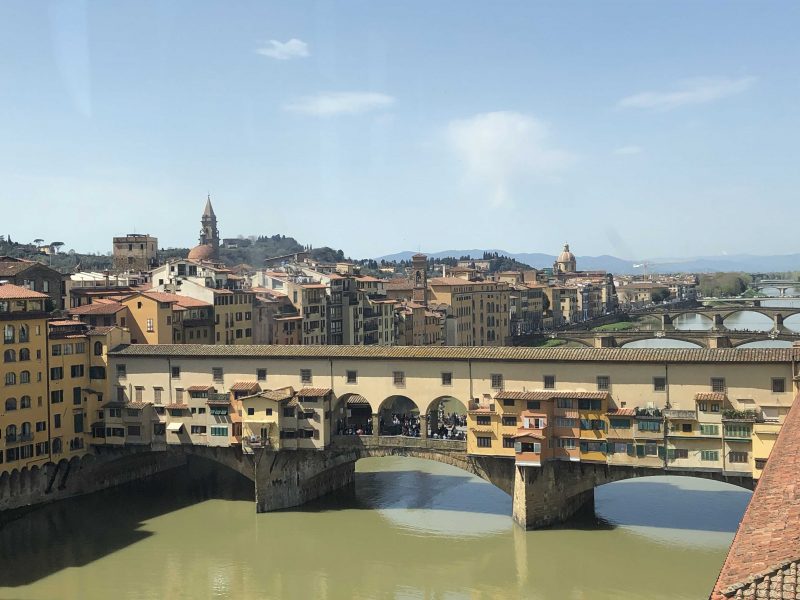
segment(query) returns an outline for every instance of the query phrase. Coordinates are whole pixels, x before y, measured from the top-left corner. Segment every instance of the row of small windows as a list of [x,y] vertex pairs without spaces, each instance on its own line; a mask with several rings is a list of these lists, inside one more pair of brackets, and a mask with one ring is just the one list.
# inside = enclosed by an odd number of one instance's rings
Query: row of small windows
[[4,334],[3,338],[5,344],[20,343],[24,343],[29,341],[29,328],[26,324],[19,325],[18,333],[14,325],[8,324],[4,328]]
[[[20,361],[27,361],[31,359],[30,350],[27,348],[20,348],[18,355],[15,350],[11,349],[4,351],[3,358],[5,363]],[[41,358],[38,355],[37,358]]]
[[21,371],[18,378],[17,373],[11,372],[7,372],[4,379],[6,386],[16,385],[17,383],[22,384],[26,384],[31,382],[31,373],[28,371]]
[[[85,353],[86,349],[85,343],[79,342],[74,344],[70,343],[62,344],[53,344],[51,347],[51,355],[54,356],[81,354]],[[101,355],[102,353],[102,342],[95,342],[95,355]],[[98,354],[98,343],[100,350]]]
[[[20,398],[18,403],[17,398],[6,398],[4,406],[6,412],[27,409],[32,407],[32,401],[30,396],[25,395]],[[41,401],[39,401],[38,405],[41,406]]]

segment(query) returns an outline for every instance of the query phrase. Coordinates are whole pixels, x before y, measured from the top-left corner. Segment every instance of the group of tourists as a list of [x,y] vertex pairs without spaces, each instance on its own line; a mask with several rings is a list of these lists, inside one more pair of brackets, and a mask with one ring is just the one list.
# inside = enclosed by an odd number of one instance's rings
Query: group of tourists
[[412,415],[393,413],[388,423],[381,416],[380,423],[380,433],[383,435],[401,435],[407,437],[420,437],[420,419],[418,415]]

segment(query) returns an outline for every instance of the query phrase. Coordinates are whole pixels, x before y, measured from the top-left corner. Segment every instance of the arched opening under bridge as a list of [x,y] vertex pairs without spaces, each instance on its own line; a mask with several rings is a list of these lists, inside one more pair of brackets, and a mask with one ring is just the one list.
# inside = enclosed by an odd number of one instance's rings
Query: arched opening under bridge
[[365,397],[357,393],[346,393],[337,399],[333,412],[333,430],[335,435],[373,435],[373,428],[372,407]]
[[431,402],[428,409],[427,420],[428,437],[434,439],[458,440],[462,441],[466,440],[466,430],[467,408],[462,401],[452,396],[440,396]]
[[414,437],[421,437],[420,411],[416,403],[407,396],[399,395],[391,395],[382,402],[378,412],[379,420],[379,435]]

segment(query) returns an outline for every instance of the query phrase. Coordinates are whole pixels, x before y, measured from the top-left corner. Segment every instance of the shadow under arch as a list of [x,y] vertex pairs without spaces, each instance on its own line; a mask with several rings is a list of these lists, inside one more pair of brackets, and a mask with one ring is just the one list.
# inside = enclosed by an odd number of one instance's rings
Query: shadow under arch
[[627,348],[652,347],[649,342],[657,342],[660,344],[665,341],[667,343],[659,347],[663,347],[706,348],[703,344],[696,340],[687,337],[685,338],[678,335],[660,337],[650,336],[641,336],[626,340],[620,347]]

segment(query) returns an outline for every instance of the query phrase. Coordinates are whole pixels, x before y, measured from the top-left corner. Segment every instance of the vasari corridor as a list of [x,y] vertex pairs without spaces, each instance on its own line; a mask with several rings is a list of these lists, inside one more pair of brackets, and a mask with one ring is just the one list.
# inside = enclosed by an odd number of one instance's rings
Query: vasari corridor
[[617,2],[296,0],[33,1],[0,0],[0,436],[0,599],[17,600],[796,600],[800,598],[800,253],[789,224],[800,222],[800,150],[795,142],[800,98],[800,5],[789,0]]

